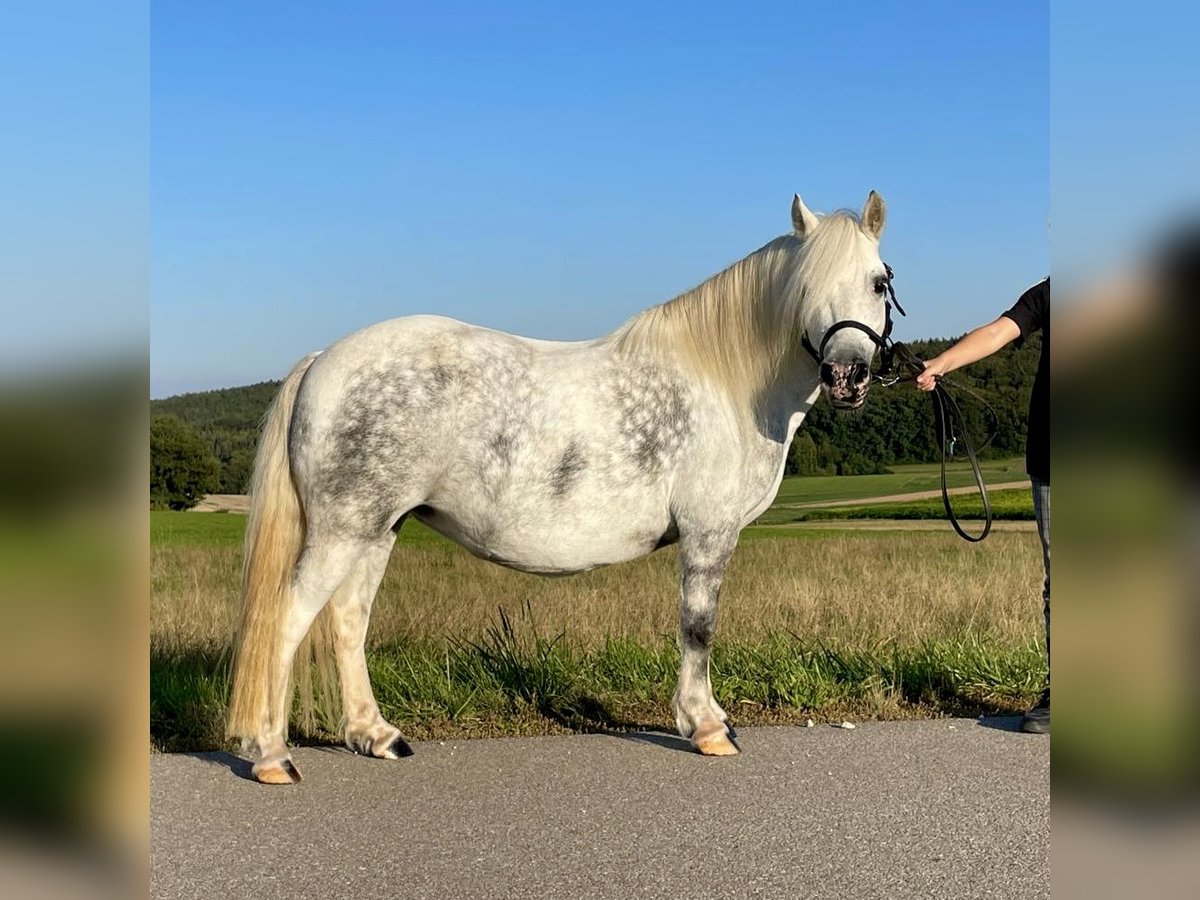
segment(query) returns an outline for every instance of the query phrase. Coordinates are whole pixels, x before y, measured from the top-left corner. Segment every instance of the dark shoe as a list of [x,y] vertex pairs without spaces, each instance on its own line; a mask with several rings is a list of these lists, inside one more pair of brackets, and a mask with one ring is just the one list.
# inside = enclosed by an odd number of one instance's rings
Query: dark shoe
[[1050,734],[1050,691],[1048,687],[1042,694],[1037,703],[1023,717],[1020,725],[1022,732],[1038,734]]

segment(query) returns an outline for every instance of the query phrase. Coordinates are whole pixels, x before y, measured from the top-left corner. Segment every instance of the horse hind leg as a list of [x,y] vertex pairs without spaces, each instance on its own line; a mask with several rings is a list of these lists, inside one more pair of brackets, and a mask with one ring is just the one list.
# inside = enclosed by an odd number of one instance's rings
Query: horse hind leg
[[251,772],[256,781],[269,784],[291,784],[302,779],[291,757],[286,741],[293,694],[291,671],[296,651],[318,615],[351,572],[369,546],[359,540],[323,540],[310,534],[296,567],[287,610],[284,614],[279,643],[271,679],[271,693],[268,713],[255,740],[258,758]]
[[385,720],[381,714],[371,687],[365,656],[365,642],[372,605],[385,573],[396,537],[390,532],[366,550],[347,579],[334,595],[330,603],[334,626],[336,659],[343,700],[343,734],[346,747],[359,754],[389,759],[411,756],[413,752],[400,730]]

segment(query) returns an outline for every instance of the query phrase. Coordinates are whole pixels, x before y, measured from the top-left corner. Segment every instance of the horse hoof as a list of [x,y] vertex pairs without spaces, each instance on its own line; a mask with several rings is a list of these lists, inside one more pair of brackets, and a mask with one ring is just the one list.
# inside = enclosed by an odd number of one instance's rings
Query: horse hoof
[[391,758],[406,758],[414,755],[414,751],[402,735],[398,735],[387,750]]
[[299,783],[302,779],[299,771],[289,758],[282,761],[255,765],[252,771],[254,779],[263,784],[292,784]]
[[346,745],[350,750],[357,754],[370,757],[391,760],[413,756],[414,752],[402,734],[397,732],[394,737],[389,738],[385,735],[378,739],[368,734],[364,735],[347,736]]
[[718,722],[712,725],[704,726],[697,730],[692,739],[693,746],[703,755],[714,756],[726,756],[737,755],[740,751],[733,741],[725,723]]

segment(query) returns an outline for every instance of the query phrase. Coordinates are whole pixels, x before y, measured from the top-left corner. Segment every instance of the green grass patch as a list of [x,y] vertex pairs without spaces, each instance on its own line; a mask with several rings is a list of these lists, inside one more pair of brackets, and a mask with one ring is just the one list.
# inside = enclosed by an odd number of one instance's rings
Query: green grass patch
[[[503,614],[475,640],[422,638],[389,643],[368,653],[371,680],[383,714],[415,739],[674,727],[670,704],[680,657],[673,635],[649,644],[614,638],[591,650],[575,645],[565,634],[542,635],[527,615],[514,619]],[[887,642],[857,647],[839,647],[778,631],[756,641],[716,641],[711,672],[717,698],[738,724],[798,722],[809,716],[820,719],[996,714],[1019,710],[1039,692],[1044,680],[1043,651],[1036,643],[1012,646],[969,634],[902,646]],[[227,684],[223,654],[151,652],[151,738],[154,747],[165,752],[224,748],[222,716]],[[326,711],[322,729],[299,737],[319,742],[336,740],[334,711]]]
[[[150,542],[152,547],[169,547],[192,546],[204,547],[219,546],[241,546],[244,537],[246,521],[245,514],[181,511],[150,511]],[[425,546],[452,545],[450,541],[418,522],[409,519],[403,526],[399,540],[400,545]]]
[[[934,520],[947,518],[943,501],[940,497],[924,500],[839,507],[825,507],[807,510],[788,510],[790,517],[784,521],[820,521],[856,519]],[[997,520],[1031,520],[1035,518],[1031,492],[1025,488],[990,492],[989,496],[993,518]],[[963,519],[982,519],[984,514],[982,498],[977,495],[958,495],[950,498],[956,517]]]
[[[893,465],[891,474],[848,476],[791,476],[784,478],[774,504],[788,504],[858,499],[940,489],[940,464]],[[981,461],[981,471],[987,484],[1003,483],[1027,479],[1023,457]],[[975,483],[968,462],[951,462],[947,468],[947,481],[949,487],[965,487]]]
[[166,547],[179,546],[220,546],[241,545],[247,516],[235,513],[202,513],[186,511],[150,511],[150,546]]

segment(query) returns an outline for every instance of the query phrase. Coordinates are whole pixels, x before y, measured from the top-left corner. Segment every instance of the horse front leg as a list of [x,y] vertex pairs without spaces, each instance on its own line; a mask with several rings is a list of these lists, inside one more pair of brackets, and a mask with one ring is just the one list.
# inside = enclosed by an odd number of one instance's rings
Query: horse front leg
[[673,704],[678,730],[701,753],[707,755],[733,755],[739,752],[726,723],[726,715],[713,697],[709,673],[710,650],[717,619],[718,596],[726,566],[736,544],[737,532],[731,529],[727,532],[707,532],[691,537],[681,536],[681,606],[680,625],[681,667]]

